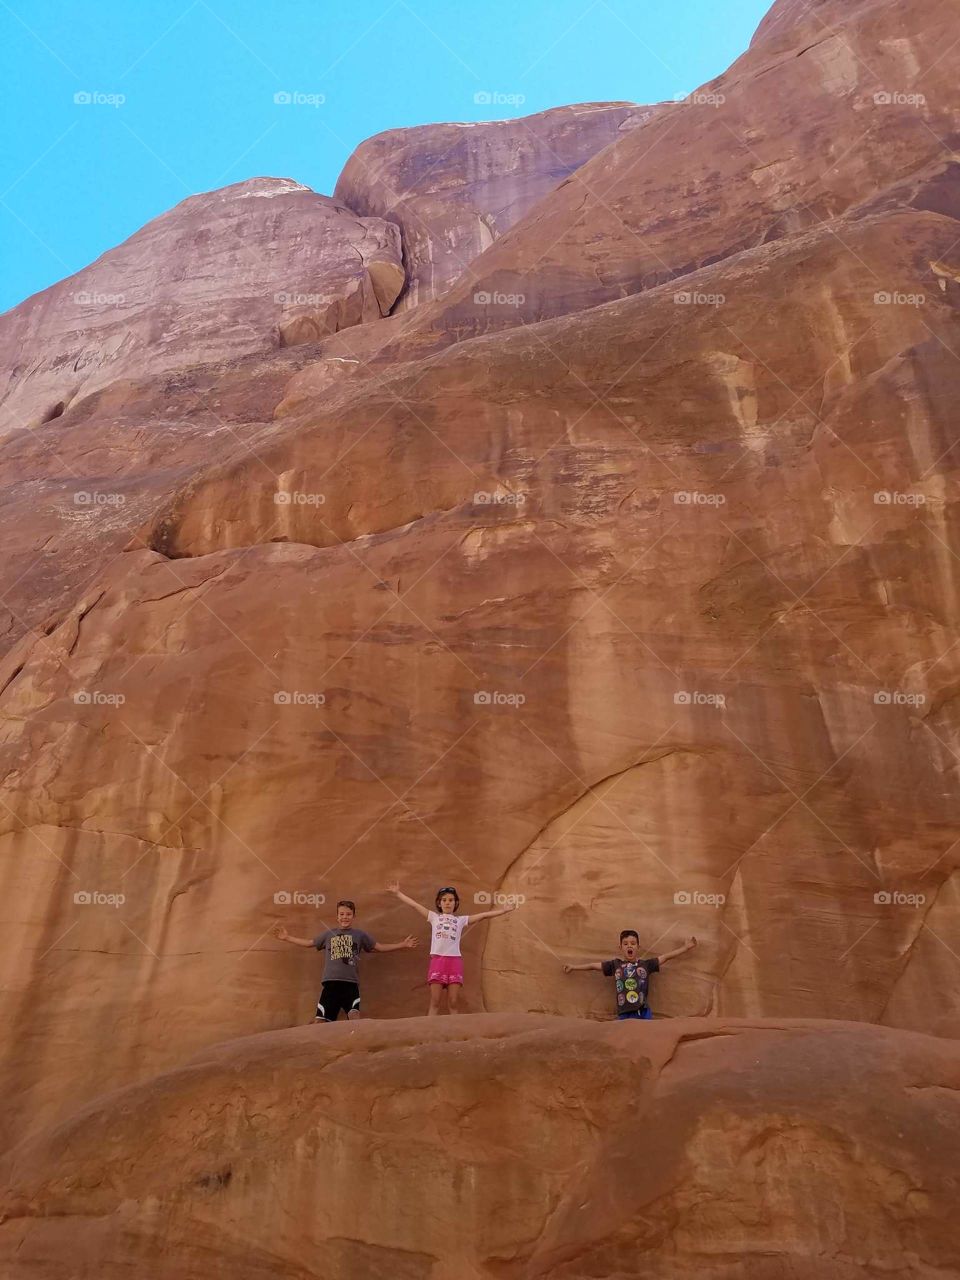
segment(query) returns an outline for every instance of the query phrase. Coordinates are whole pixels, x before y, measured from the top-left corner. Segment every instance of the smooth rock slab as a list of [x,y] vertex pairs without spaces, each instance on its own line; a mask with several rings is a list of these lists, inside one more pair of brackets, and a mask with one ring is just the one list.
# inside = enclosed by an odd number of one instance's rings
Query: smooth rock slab
[[482,1277],[614,1280],[640,1272],[665,1280],[859,1280],[872,1277],[953,1277],[960,1266],[957,1148],[960,1137],[960,1044],[852,1023],[686,1019],[648,1024],[591,1024],[571,1019],[502,1015],[299,1028],[216,1045],[179,1069],[94,1101],[66,1122],[13,1150],[1,1164],[0,1259],[9,1280],[114,1280],[140,1274],[155,1280],[271,1280],[478,1280]]

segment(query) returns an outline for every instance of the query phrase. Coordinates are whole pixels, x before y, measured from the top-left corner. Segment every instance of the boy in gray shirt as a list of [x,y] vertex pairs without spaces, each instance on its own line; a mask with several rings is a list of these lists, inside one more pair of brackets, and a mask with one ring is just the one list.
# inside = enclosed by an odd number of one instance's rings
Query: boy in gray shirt
[[354,901],[343,899],[337,903],[337,928],[327,929],[311,940],[291,936],[283,925],[276,926],[275,933],[280,940],[326,952],[321,992],[317,1005],[315,1022],[335,1022],[342,1010],[350,1020],[360,1018],[359,959],[361,951],[381,953],[416,947],[418,942],[412,935],[394,944],[377,943],[367,932],[352,927],[356,912]]

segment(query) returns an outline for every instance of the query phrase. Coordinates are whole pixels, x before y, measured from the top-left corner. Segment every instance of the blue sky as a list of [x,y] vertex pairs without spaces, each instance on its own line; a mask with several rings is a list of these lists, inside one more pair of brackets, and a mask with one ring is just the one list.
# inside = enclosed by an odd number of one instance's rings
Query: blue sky
[[[329,195],[349,154],[364,137],[389,128],[439,121],[505,118],[571,102],[623,99],[649,103],[689,92],[725,69],[745,48],[771,0],[680,0],[658,5],[629,0],[408,0],[180,0],[87,0],[0,0],[0,82],[6,127],[0,132],[0,312],[81,267],[189,194],[259,175],[292,177]],[[476,93],[500,94],[494,107],[476,105]],[[302,95],[301,103],[275,104],[277,92]]]

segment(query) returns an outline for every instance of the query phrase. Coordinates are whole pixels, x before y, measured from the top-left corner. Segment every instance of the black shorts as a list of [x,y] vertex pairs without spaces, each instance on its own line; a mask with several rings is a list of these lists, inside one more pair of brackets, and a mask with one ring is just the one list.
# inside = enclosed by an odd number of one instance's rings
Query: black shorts
[[328,1022],[336,1021],[341,1011],[349,1015],[353,1011],[360,1012],[360,995],[358,983],[335,980],[323,982],[315,1016]]

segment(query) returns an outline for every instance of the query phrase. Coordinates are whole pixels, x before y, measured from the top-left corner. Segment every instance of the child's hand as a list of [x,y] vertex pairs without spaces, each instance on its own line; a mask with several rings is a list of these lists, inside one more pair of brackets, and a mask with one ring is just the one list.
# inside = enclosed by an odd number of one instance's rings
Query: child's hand
[[563,973],[568,974],[572,972],[572,966],[568,963],[563,963]]
[[278,922],[274,927],[273,932],[278,939],[285,941],[289,939],[289,935],[284,925]]
[[419,945],[417,938],[411,935],[406,937],[403,941],[403,947],[407,949],[414,949]]
[[698,944],[697,938],[695,936],[691,936],[688,942],[688,948],[695,948]]
[[399,881],[395,880],[387,883],[387,891],[395,895],[398,895],[400,891],[400,886]]

